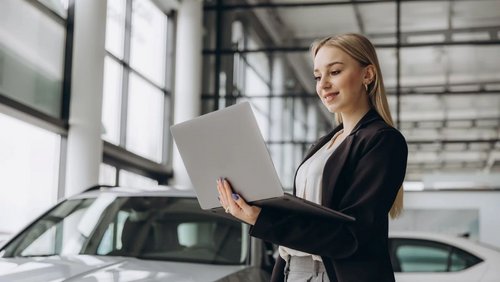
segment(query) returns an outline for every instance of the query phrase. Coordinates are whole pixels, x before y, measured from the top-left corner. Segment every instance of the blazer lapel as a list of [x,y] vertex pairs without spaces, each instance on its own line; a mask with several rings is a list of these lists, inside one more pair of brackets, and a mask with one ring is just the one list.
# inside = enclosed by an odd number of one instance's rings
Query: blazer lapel
[[332,207],[333,194],[341,173],[349,157],[352,145],[355,141],[356,133],[367,124],[380,118],[380,117],[374,108],[370,109],[356,125],[352,131],[333,153],[328,159],[325,165],[322,178],[322,205],[328,207]]
[[331,207],[333,198],[333,192],[337,183],[340,174],[343,168],[347,161],[355,135],[349,135],[337,148],[328,159],[326,163],[323,171],[322,180],[322,205],[327,207]]
[[[327,160],[323,174],[322,185],[322,205],[329,207],[331,203],[331,197],[333,193],[333,187],[335,187],[339,175],[346,162],[349,155],[351,146],[354,140],[355,133],[366,124],[380,118],[376,110],[371,108],[356,125],[352,131]],[[293,195],[296,195],[296,189],[295,180],[300,166],[330,140],[339,130],[343,129],[343,124],[340,124],[329,133],[318,140],[306,154],[306,155],[296,170],[294,177],[293,188]]]

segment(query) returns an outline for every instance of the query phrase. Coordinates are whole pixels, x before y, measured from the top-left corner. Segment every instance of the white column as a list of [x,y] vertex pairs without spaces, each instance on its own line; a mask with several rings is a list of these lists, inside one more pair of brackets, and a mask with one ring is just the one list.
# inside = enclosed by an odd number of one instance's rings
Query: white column
[[83,1],[75,1],[75,11],[74,28],[71,97],[67,154],[65,196],[73,195],[89,187],[98,183],[99,175],[99,168],[102,158],[101,117],[103,82],[103,74],[105,50],[105,34],[107,1],[99,0],[87,0]]
[[[175,81],[174,116],[174,124],[187,120],[200,115],[201,103],[201,87],[202,51],[202,0],[183,0],[179,6],[177,18],[176,58]],[[181,187],[188,188],[193,188],[182,161],[175,145],[174,147],[173,164],[174,177],[172,183]]]

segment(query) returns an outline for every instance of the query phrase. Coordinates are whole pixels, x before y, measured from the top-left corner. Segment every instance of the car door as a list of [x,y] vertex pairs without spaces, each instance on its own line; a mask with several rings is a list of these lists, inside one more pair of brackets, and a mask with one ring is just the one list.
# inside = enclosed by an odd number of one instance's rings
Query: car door
[[390,241],[391,258],[397,282],[420,282],[424,281],[429,282],[470,282],[479,281],[485,269],[481,259],[469,253],[454,246],[435,241],[419,239],[397,238],[392,238]]

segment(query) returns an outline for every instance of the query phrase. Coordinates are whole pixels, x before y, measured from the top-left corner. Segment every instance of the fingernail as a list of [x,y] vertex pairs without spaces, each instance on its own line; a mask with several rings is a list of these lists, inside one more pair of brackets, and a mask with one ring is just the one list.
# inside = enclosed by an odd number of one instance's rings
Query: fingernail
[[234,200],[239,200],[239,195],[235,193],[234,194],[233,192],[232,197]]

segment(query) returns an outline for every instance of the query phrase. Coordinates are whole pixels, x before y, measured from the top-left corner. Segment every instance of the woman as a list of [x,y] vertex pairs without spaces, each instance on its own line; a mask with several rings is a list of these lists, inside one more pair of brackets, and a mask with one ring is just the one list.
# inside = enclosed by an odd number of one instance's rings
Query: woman
[[229,182],[223,178],[217,181],[221,205],[235,217],[252,225],[249,235],[280,245],[278,258],[273,271],[272,281],[354,281],[358,282],[369,281],[378,282],[395,281],[388,250],[388,213],[394,218],[402,211],[403,194],[402,183],[406,172],[407,154],[407,145],[401,133],[394,128],[386,97],[380,68],[374,47],[365,36],[357,34],[345,34],[339,36],[329,37],[313,43],[311,50],[314,62],[314,73],[317,94],[326,108],[335,115],[340,125],[331,132],[318,140],[309,151],[296,173],[294,194],[355,217],[357,221],[348,223],[317,217],[305,216],[293,211],[248,205],[239,195],[233,193]]

